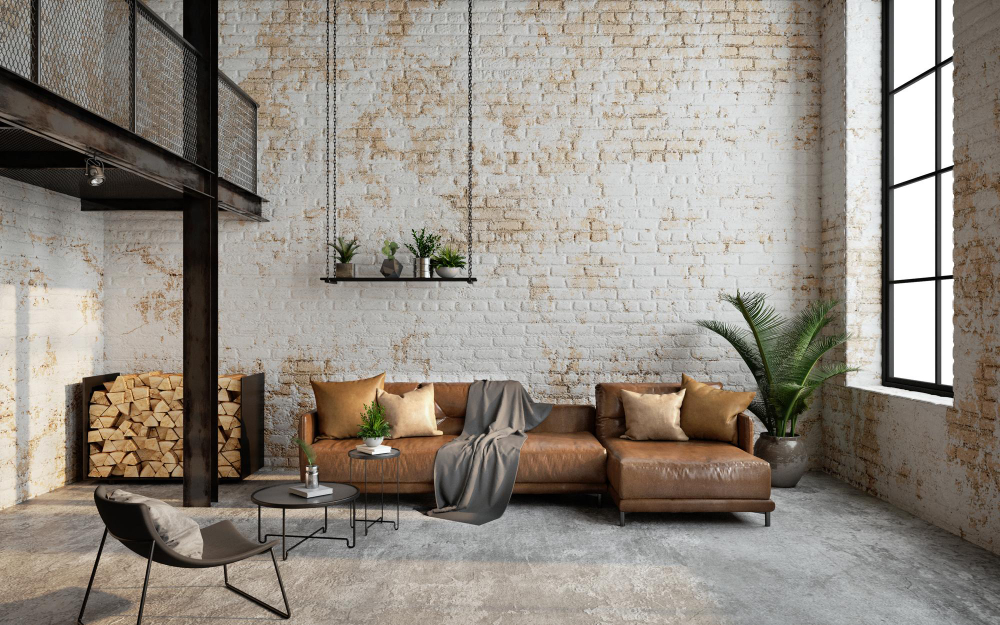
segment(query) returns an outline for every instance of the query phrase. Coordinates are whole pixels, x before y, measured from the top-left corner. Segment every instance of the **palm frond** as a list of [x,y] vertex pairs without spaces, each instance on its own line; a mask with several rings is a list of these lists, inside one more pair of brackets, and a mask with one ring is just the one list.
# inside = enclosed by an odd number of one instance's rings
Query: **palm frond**
[[765,295],[761,293],[748,293],[744,295],[737,291],[736,296],[724,295],[723,299],[736,308],[743,316],[755,341],[763,372],[763,376],[769,384],[774,383],[774,378],[771,364],[773,353],[774,342],[786,320],[778,314],[773,307],[767,305]]
[[813,303],[788,322],[783,330],[781,338],[783,357],[796,360],[808,347],[830,321],[829,314],[838,302],[834,298]]
[[747,330],[722,322],[711,320],[704,320],[696,322],[696,324],[717,334],[730,343],[744,361],[751,373],[756,378],[762,374],[763,368],[759,354],[755,347],[753,337]]

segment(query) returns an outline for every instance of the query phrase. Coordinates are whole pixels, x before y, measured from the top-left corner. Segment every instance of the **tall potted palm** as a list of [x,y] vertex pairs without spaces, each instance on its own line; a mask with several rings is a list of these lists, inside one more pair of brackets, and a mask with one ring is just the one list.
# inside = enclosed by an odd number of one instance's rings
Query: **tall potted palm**
[[748,408],[763,424],[768,432],[760,436],[754,448],[755,455],[768,461],[772,468],[772,486],[794,487],[808,467],[808,454],[796,431],[797,420],[807,408],[814,393],[829,379],[856,369],[841,363],[823,366],[817,364],[826,353],[847,341],[847,333],[820,334],[831,321],[830,312],[839,303],[832,299],[815,302],[791,319],[781,316],[767,302],[764,293],[740,293],[723,295],[723,299],[740,312],[747,327],[710,320],[698,321],[699,325],[716,333],[728,341],[742,358],[758,385],[758,394]]

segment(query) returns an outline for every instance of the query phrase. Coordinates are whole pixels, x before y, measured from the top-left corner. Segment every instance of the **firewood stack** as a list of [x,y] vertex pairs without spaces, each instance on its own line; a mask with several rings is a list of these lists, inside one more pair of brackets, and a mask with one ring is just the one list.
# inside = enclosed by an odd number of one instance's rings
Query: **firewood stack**
[[[104,383],[105,390],[94,391],[89,404],[90,428],[87,434],[90,464],[89,477],[160,478],[183,477],[183,375],[154,371],[146,373],[118,376],[114,381]],[[239,478],[241,463],[240,445],[241,429],[241,375],[225,375],[218,378],[218,476]]]

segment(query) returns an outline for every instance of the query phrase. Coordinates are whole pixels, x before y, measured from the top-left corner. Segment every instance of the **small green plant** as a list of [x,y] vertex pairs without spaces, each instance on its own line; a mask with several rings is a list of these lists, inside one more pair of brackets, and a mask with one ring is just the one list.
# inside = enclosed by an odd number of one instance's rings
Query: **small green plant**
[[419,258],[432,258],[440,243],[441,235],[429,234],[425,234],[425,227],[418,233],[414,230],[410,230],[414,239],[415,245],[405,244],[406,248],[415,256]]
[[388,260],[393,260],[395,254],[399,247],[397,243],[393,241],[386,240],[381,250],[382,254],[385,255]]
[[297,444],[305,456],[308,465],[316,465],[316,454],[312,446],[299,438],[297,437],[293,438],[293,442]]
[[362,420],[358,433],[359,438],[380,438],[389,437],[391,433],[391,427],[385,418],[385,409],[374,401],[370,404],[366,404],[361,415]]
[[334,248],[339,263],[345,264],[350,263],[352,259],[356,254],[359,248],[359,244],[356,238],[348,242],[342,237],[338,237],[336,243],[329,244]]
[[456,250],[449,246],[445,246],[434,259],[434,263],[435,267],[439,267],[464,268],[466,265],[465,256],[459,254]]

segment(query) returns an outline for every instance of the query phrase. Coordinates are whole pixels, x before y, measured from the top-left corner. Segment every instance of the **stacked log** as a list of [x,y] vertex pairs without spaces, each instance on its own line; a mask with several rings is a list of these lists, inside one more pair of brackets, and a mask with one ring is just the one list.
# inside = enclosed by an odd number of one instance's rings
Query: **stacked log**
[[[104,382],[104,390],[94,390],[89,405],[90,428],[87,433],[89,453],[89,477],[158,478],[183,478],[183,375],[152,370],[151,372],[118,376],[113,382]],[[218,428],[219,477],[240,477],[241,398],[241,375],[225,375],[218,379]]]

